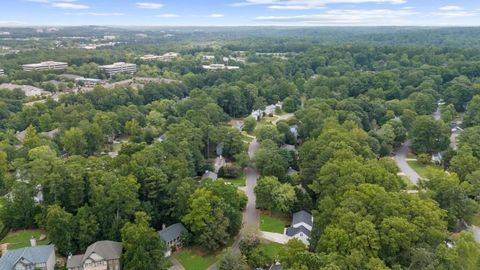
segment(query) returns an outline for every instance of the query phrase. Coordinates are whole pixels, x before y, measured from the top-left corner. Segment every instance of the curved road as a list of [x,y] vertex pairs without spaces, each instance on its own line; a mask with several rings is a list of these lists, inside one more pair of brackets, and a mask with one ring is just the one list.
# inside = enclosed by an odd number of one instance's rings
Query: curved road
[[416,171],[411,168],[407,162],[407,155],[410,149],[410,147],[411,143],[410,140],[405,141],[397,151],[394,158],[398,167],[399,167],[403,175],[404,175],[410,179],[410,180],[413,184],[417,185],[420,178]]

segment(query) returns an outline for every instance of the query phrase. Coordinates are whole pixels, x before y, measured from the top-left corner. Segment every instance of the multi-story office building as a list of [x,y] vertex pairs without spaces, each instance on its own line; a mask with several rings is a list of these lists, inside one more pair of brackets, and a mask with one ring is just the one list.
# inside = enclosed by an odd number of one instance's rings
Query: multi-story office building
[[109,75],[109,76],[120,73],[131,73],[131,74],[135,73],[137,68],[135,64],[122,62],[118,62],[110,65],[104,65],[99,67],[100,70],[103,71]]
[[22,65],[23,70],[26,71],[36,71],[55,70],[62,70],[68,67],[68,63],[63,62],[47,61],[45,62],[38,63],[32,64],[28,64]]
[[145,55],[139,59],[143,60],[147,60],[145,61],[154,60],[163,61],[168,62],[174,59],[179,56],[179,54],[174,52],[169,52],[162,55],[155,55],[149,54]]

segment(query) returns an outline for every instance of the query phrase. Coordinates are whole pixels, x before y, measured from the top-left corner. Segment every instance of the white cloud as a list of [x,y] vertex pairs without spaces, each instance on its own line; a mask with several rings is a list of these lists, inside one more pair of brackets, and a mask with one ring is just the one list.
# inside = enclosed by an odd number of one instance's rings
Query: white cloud
[[463,10],[463,7],[457,6],[444,6],[440,8],[439,9],[439,10],[446,11],[458,11]]
[[480,15],[479,11],[470,11],[464,10],[464,8],[460,6],[444,6],[440,8],[438,12],[433,12],[432,15],[450,18],[459,17],[470,17]]
[[181,17],[178,14],[166,13],[165,14],[161,14],[156,16],[156,17],[163,18],[174,18]]
[[76,4],[69,2],[53,2],[51,5],[52,7],[64,9],[88,9],[89,7],[89,6],[81,4]]
[[212,14],[211,14],[207,17],[214,18],[220,18],[224,17],[224,14],[214,13]]
[[137,8],[146,9],[159,9],[163,7],[164,5],[160,3],[146,2],[137,2],[136,5]]
[[406,25],[410,24],[409,17],[418,14],[412,10],[395,10],[385,9],[363,10],[347,10],[339,9],[337,10],[329,10],[320,14],[288,16],[261,16],[256,18],[257,21],[269,22],[278,24],[293,25],[370,25]]
[[25,23],[20,21],[0,21],[0,26],[14,26],[25,25]]
[[238,2],[231,5],[233,6],[240,7],[244,6],[259,5],[264,5],[271,9],[296,10],[319,9],[323,8],[327,5],[332,4],[362,4],[366,3],[393,4],[404,4],[408,2],[405,0],[245,0],[242,2]]

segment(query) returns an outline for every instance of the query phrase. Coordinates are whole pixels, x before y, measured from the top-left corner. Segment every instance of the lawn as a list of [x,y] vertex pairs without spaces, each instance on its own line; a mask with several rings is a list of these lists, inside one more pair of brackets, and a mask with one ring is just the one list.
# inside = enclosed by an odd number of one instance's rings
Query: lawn
[[284,218],[280,217],[276,217],[270,216],[262,212],[261,217],[260,230],[270,232],[279,233],[283,234],[284,232],[284,228],[290,223]]
[[259,249],[264,252],[267,256],[273,259],[275,259],[278,257],[279,251],[283,245],[278,243],[270,242],[266,243],[262,243],[259,245]]
[[234,185],[236,187],[244,187],[246,184],[246,180],[244,175],[243,174],[238,177],[233,179],[225,179],[225,182]]
[[430,168],[437,168],[436,166],[432,165],[424,165],[417,161],[407,161],[407,162],[411,168],[417,172],[420,176],[420,177],[425,178]]
[[186,270],[204,270],[218,261],[222,257],[224,253],[227,249],[226,249],[221,252],[214,254],[206,254],[196,249],[187,248],[180,251],[174,255],[177,260],[183,265]]
[[472,224],[476,226],[480,226],[480,213],[478,213],[473,217],[472,222]]
[[406,185],[406,189],[409,190],[413,190],[417,188],[415,184],[412,183],[410,179],[406,176],[400,176],[403,181]]
[[44,245],[49,243],[48,239],[43,240],[41,241],[39,240],[40,236],[43,232],[39,230],[23,230],[19,231],[8,233],[7,236],[0,242],[1,244],[6,243],[10,243],[9,248],[10,249],[16,249],[25,247],[30,246],[30,239],[33,235],[37,240],[37,245]]

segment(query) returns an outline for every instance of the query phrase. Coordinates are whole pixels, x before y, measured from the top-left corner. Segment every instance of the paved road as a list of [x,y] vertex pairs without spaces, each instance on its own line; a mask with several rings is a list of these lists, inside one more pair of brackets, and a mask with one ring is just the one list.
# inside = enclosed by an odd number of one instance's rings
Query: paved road
[[255,155],[258,150],[260,146],[260,145],[256,139],[253,139],[250,143],[248,149],[248,154],[250,159],[253,160],[255,157]]
[[407,155],[409,151],[411,143],[408,139],[397,151],[395,155],[395,160],[397,165],[400,169],[400,170],[405,176],[409,178],[412,183],[416,185],[417,184],[420,177],[415,170],[414,170],[408,165],[407,160]]
[[[248,199],[247,204],[244,210],[243,215],[243,223],[242,228],[246,228],[250,227],[255,226],[259,227],[260,217],[260,212],[256,208],[256,197],[254,191],[254,189],[260,176],[257,170],[255,168],[245,167],[246,183],[246,187],[242,189],[246,194]],[[251,160],[253,160],[258,149],[260,145],[255,138],[250,143],[248,149],[248,154]],[[231,252],[235,252],[239,251],[239,247],[240,241],[242,237],[241,233],[236,239],[231,248]],[[206,270],[218,270],[217,263],[212,265]]]
[[259,226],[259,212],[256,208],[256,195],[255,197],[254,189],[257,184],[258,178],[259,178],[259,174],[256,169],[250,168],[245,168],[246,176],[246,188],[245,190],[248,200],[245,210],[243,214],[243,227],[247,227],[251,225]]
[[437,109],[433,114],[433,115],[434,120],[438,120],[437,121],[441,119],[440,105],[439,107],[438,105]]

